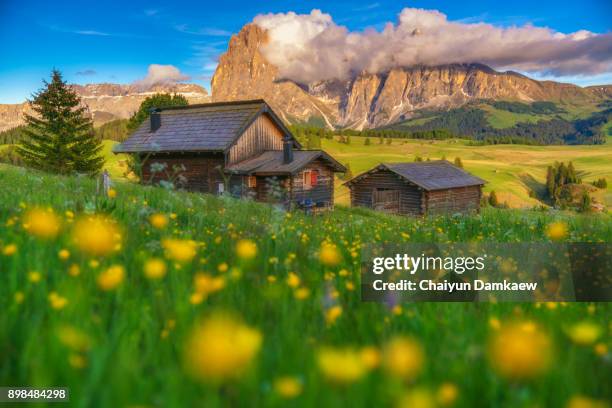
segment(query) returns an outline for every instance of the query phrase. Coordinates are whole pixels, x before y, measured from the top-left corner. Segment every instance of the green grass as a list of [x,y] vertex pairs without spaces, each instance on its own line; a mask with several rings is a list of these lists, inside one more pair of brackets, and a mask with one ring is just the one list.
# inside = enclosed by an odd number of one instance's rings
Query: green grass
[[[610,346],[610,305],[553,304],[554,308],[528,304],[406,304],[394,313],[382,304],[362,303],[358,291],[347,290],[347,281],[359,285],[359,246],[369,242],[453,242],[492,241],[515,242],[547,240],[544,231],[552,221],[566,222],[569,230],[568,240],[611,242],[612,220],[608,215],[582,216],[514,210],[489,210],[478,216],[416,219],[387,216],[368,211],[339,208],[322,216],[310,217],[295,213],[290,216],[267,205],[205,195],[174,192],[118,182],[116,199],[96,197],[93,180],[57,177],[0,165],[0,248],[16,245],[16,253],[0,256],[0,384],[38,387],[69,386],[72,406],[86,407],[149,406],[391,406],[406,392],[425,389],[435,391],[443,383],[454,383],[459,391],[456,406],[564,406],[569,398],[578,394],[609,401],[610,358],[596,354],[591,346],[577,346],[564,334],[568,326],[588,319],[603,330],[601,342]],[[232,312],[263,336],[262,346],[249,369],[240,378],[221,384],[202,383],[187,375],[183,363],[188,336],[198,321],[219,310]],[[352,384],[338,387],[325,381],[316,363],[316,352],[323,346],[379,347],[398,334],[412,336],[426,351],[422,372],[411,381],[403,382],[376,368]],[[498,318],[502,323],[516,318],[536,322],[551,340],[553,357],[550,369],[530,381],[514,383],[502,378],[491,369],[486,351],[487,338],[494,333],[487,322]],[[99,266],[79,250],[79,243],[70,239],[72,223],[62,214],[72,210],[77,221],[85,211],[105,212],[123,229],[121,250],[111,255],[95,258]],[[170,263],[167,275],[160,281],[149,281],[142,276],[143,262],[151,256],[164,257],[159,241],[168,237],[192,239],[199,243],[196,258],[182,265]],[[64,227],[56,238],[44,242],[28,234],[21,225],[24,212],[33,205],[52,207],[64,220]],[[190,303],[194,274],[199,271],[226,279],[226,287],[196,305]],[[283,402],[270,386],[275,378],[290,375],[303,383],[303,393],[294,400]],[[126,276],[119,288],[104,293],[95,282],[99,274],[111,265],[125,266]],[[341,258],[339,265],[323,266],[317,256],[320,243],[326,239],[336,244]],[[239,259],[234,252],[235,241],[246,237],[257,243],[258,255],[252,262]],[[289,272],[295,272],[311,296],[299,301],[286,282]],[[151,213],[177,214],[163,231],[152,228],[147,220]],[[343,312],[334,324],[326,324],[324,315],[333,304],[341,307]],[[52,309],[48,297],[53,291],[69,301],[62,310]],[[59,260],[58,253],[62,248],[71,251],[69,260]],[[78,277],[67,273],[73,263],[81,268]],[[28,274],[32,271],[40,272],[40,281],[34,283]],[[230,266],[227,272],[218,271],[221,264]],[[22,303],[14,297],[21,292]]]
[[[445,156],[451,163],[456,156],[461,158],[466,170],[488,181],[484,191],[495,190],[501,202],[506,201],[511,207],[530,207],[541,203],[536,199],[529,197],[529,188],[541,189],[545,180],[547,167],[557,161],[573,162],[583,180],[589,182],[602,177],[612,180],[612,166],[609,159],[612,155],[612,137],[608,137],[608,143],[600,145],[560,146],[495,145],[471,146],[467,140],[449,140],[439,141],[400,139],[393,139],[392,145],[378,144],[378,140],[372,140],[371,146],[364,146],[362,137],[352,137],[350,146],[333,140],[322,140],[322,148],[343,164],[349,163],[354,175],[367,170],[382,162],[413,161],[417,155],[425,159],[439,159]],[[600,190],[593,196],[600,202],[605,203],[608,207],[612,206],[612,190],[610,186],[606,191]],[[349,204],[348,190],[338,182],[337,203]]]

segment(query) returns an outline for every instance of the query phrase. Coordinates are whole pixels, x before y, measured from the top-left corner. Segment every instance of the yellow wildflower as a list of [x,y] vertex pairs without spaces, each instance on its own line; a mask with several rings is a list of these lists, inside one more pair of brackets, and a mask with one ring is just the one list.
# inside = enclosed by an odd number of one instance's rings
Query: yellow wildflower
[[206,298],[210,294],[214,293],[221,290],[225,287],[225,279],[222,277],[216,277],[208,274],[202,273],[197,273],[194,277],[194,286],[196,293],[202,294]]
[[404,378],[408,380],[413,380],[421,371],[425,358],[422,346],[414,339],[407,337],[395,337],[388,342],[383,349],[383,365],[387,372],[398,377]]
[[308,288],[304,287],[299,287],[301,288],[297,288],[294,293],[295,298],[299,300],[303,300],[309,297],[310,293],[310,291]]
[[162,246],[164,247],[166,256],[169,259],[179,262],[189,262],[195,257],[196,253],[196,245],[195,241],[191,240],[173,239],[166,239],[162,241]]
[[14,299],[15,303],[20,304],[22,303],[25,298],[24,292],[18,291],[14,293]]
[[227,263],[223,262],[224,263],[219,264],[217,268],[219,272],[223,273],[228,271],[229,267]]
[[68,301],[67,299],[59,295],[55,292],[51,292],[48,296],[48,299],[52,308],[58,310],[62,309],[63,308],[67,305]]
[[145,276],[149,279],[160,279],[164,277],[166,273],[167,269],[166,263],[162,259],[158,258],[151,258],[146,261],[144,265],[144,272]]
[[346,384],[357,381],[367,373],[367,367],[364,363],[359,352],[349,349],[322,348],[317,355],[317,360],[319,368],[323,374],[329,381],[340,384]]
[[75,277],[79,275],[80,273],[80,268],[78,264],[73,264],[69,267],[68,271],[69,275],[73,277]]
[[326,310],[325,319],[327,324],[332,326],[341,315],[342,313],[342,307],[338,305],[335,305]]
[[298,275],[293,272],[289,272],[287,279],[287,285],[292,288],[296,288],[300,285],[301,281],[301,280]]
[[40,281],[41,279],[41,275],[39,272],[35,271],[31,271],[28,275],[28,280],[33,283],[36,283]]
[[322,243],[319,253],[319,259],[321,263],[327,266],[335,266],[339,264],[341,260],[341,256],[339,251],[336,246],[336,245],[328,243]]
[[434,397],[430,390],[423,388],[417,388],[409,391],[402,395],[397,404],[397,408],[436,408],[437,405]]
[[598,343],[594,346],[594,350],[596,354],[600,356],[604,356],[608,354],[608,348],[606,344],[602,343]]
[[590,398],[580,395],[576,395],[571,398],[567,403],[566,408],[609,408],[609,404],[602,400],[598,400]]
[[287,399],[291,399],[296,397],[301,394],[303,388],[302,384],[299,380],[294,377],[285,376],[275,379],[273,387],[276,393],[282,397]]
[[377,367],[380,363],[381,357],[379,350],[372,346],[366,346],[360,350],[360,354],[362,361],[367,368],[370,369]]
[[115,189],[111,188],[109,188],[107,192],[107,196],[112,199],[117,197],[117,191]]
[[441,384],[437,391],[436,396],[437,401],[440,406],[449,406],[454,404],[457,399],[459,392],[458,388],[455,384],[448,382]]
[[254,258],[257,254],[257,247],[256,243],[251,240],[247,239],[242,239],[237,243],[236,248],[236,252],[238,257],[245,260],[249,260]]
[[124,279],[125,271],[124,267],[120,265],[114,265],[109,268],[103,272],[98,275],[97,280],[98,285],[102,290],[107,291],[112,290],[116,288],[121,284]]
[[153,227],[158,229],[162,229],[166,227],[169,221],[166,215],[161,213],[155,213],[157,214],[152,214],[149,218],[150,223]]
[[16,253],[18,248],[17,247],[15,244],[10,244],[5,246],[4,247],[2,253],[6,256],[10,256]]
[[23,223],[24,229],[30,233],[30,234],[43,239],[51,239],[56,237],[59,232],[61,224],[60,216],[59,218],[52,209],[32,208],[24,214]]
[[545,372],[551,362],[551,342],[547,334],[542,331],[537,325],[531,322],[517,322],[503,326],[500,330],[496,331],[490,342],[489,349],[489,359],[496,372],[503,377],[514,380],[529,379]]
[[260,332],[228,316],[217,315],[209,318],[194,329],[185,346],[185,364],[187,369],[195,378],[206,381],[220,381],[239,377],[244,373],[260,350],[262,341],[262,336]]
[[70,257],[70,253],[67,249],[63,249],[58,252],[58,257],[62,260],[66,260]]
[[554,222],[548,225],[546,229],[546,234],[551,240],[556,241],[564,239],[568,235],[568,231],[567,224],[563,222],[559,221],[558,222]]
[[590,345],[594,343],[600,336],[602,331],[600,327],[596,324],[589,322],[585,321],[573,325],[566,330],[568,337],[575,343],[579,345]]
[[90,255],[97,256],[105,256],[121,248],[121,235],[118,228],[114,222],[108,218],[103,217],[99,215],[95,215],[82,218],[76,222],[72,236],[74,244],[82,251]]

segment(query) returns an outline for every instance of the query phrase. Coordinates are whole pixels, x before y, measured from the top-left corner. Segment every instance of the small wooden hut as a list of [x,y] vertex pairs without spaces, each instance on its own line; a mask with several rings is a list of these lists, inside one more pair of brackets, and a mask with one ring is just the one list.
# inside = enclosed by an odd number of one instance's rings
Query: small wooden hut
[[479,212],[483,186],[485,181],[476,177],[444,160],[435,161],[404,163],[382,163],[372,169],[357,176],[344,184],[350,189],[351,205],[365,207],[389,213],[418,216],[428,214]]

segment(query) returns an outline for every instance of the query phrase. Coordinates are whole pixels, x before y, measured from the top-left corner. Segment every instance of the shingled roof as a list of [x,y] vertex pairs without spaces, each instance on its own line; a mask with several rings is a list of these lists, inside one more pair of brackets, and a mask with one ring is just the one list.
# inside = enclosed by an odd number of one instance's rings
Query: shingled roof
[[344,184],[350,185],[365,177],[369,174],[379,170],[386,169],[396,174],[410,182],[428,191],[482,185],[486,183],[486,181],[470,174],[462,169],[453,165],[445,160],[440,160],[436,161],[419,162],[401,163],[383,163],[371,170],[356,176]]
[[261,100],[255,100],[228,102],[223,102],[164,108],[160,108],[161,126],[154,132],[150,131],[150,120],[146,121],[125,141],[112,150],[116,153],[212,151],[226,151],[259,115],[266,113],[284,133],[288,137],[293,139],[296,147],[300,147],[298,143],[290,132],[265,101]]
[[285,164],[283,161],[283,151],[267,151],[257,156],[226,167],[225,171],[237,174],[279,175],[296,173],[314,160],[321,158],[329,163],[336,172],[346,172],[346,168],[322,150],[295,150],[293,153],[293,160],[289,163]]

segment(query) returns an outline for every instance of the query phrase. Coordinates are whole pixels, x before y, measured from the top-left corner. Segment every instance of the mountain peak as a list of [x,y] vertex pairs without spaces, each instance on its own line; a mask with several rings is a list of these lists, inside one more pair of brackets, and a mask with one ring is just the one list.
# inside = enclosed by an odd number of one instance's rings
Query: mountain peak
[[266,30],[254,24],[246,24],[238,34],[232,36],[227,52],[221,56],[211,83],[213,100],[227,100],[264,98],[288,121],[306,121],[317,120],[329,127],[350,127],[361,129],[387,125],[409,116],[418,109],[435,109],[456,107],[475,99],[497,99],[525,101],[529,102],[542,100],[561,101],[568,99],[590,100],[599,98],[606,92],[590,90],[569,84],[562,84],[550,81],[540,82],[514,72],[501,72],[481,63],[463,63],[434,66],[417,66],[397,67],[385,72],[360,72],[347,79],[335,79],[303,84],[278,76],[279,69],[265,59],[262,48],[266,44],[267,36]]

